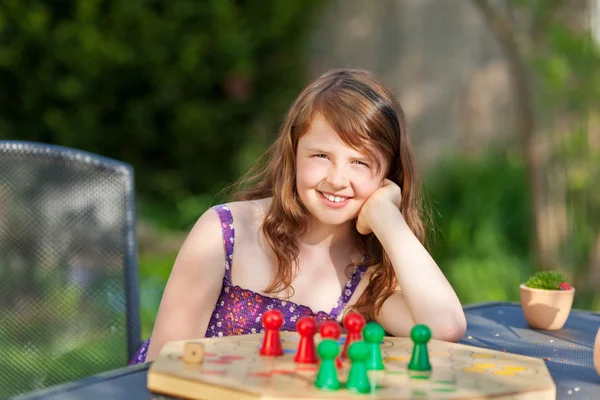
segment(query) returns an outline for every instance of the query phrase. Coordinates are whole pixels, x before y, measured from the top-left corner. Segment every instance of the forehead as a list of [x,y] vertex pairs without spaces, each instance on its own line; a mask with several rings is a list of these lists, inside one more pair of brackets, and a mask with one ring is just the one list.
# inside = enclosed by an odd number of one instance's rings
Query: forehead
[[353,145],[344,141],[342,137],[333,129],[324,116],[319,113],[316,113],[304,134],[299,139],[298,145],[299,149],[309,149],[333,151],[342,151],[352,157],[364,157],[376,159],[383,159],[383,153],[371,145]]
[[344,147],[349,147],[341,138],[337,132],[333,129],[322,115],[316,114],[309,125],[307,131],[300,137],[299,142],[300,145],[308,146],[313,145],[334,145]]

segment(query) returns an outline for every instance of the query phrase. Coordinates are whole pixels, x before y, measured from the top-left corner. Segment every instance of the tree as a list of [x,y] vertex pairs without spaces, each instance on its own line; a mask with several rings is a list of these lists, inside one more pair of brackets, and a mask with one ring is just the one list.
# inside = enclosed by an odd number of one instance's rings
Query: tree
[[[55,143],[91,151],[131,163],[135,167],[138,190],[146,203],[160,202],[163,206],[152,213],[162,215],[168,208],[176,211],[169,216],[177,217],[184,199],[211,193],[238,176],[255,149],[261,150],[270,133],[275,133],[282,115],[304,83],[306,39],[314,13],[322,3],[315,0],[268,0],[260,3],[228,0],[110,0],[34,1],[5,0],[0,5],[0,137]],[[195,218],[203,207],[194,203]]]
[[[597,110],[600,105],[600,56],[598,45],[593,39],[587,19],[583,18],[590,5],[586,0],[576,2],[527,0],[504,2],[504,9],[487,0],[473,0],[500,44],[512,72],[513,94],[518,111],[517,126],[522,139],[523,156],[526,163],[533,222],[531,244],[537,268],[567,271],[580,290],[580,295],[590,297],[594,296],[594,287],[600,286],[600,190],[592,183],[600,177],[600,135]],[[600,308],[600,295],[592,301]]]

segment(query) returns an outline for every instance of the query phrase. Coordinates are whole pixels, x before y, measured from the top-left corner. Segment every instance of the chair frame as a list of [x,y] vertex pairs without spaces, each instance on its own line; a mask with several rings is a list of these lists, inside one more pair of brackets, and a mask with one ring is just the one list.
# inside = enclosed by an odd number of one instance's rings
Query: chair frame
[[27,150],[34,153],[38,152],[56,159],[73,160],[90,164],[112,171],[124,177],[126,184],[127,199],[125,203],[126,211],[126,222],[123,234],[125,240],[124,245],[125,279],[125,296],[126,302],[125,306],[126,324],[127,356],[124,365],[134,356],[141,343],[141,328],[139,298],[139,280],[137,250],[135,193],[135,180],[134,169],[130,164],[103,156],[86,151],[58,145],[27,141],[13,140],[0,140],[0,147],[11,148],[15,150]]

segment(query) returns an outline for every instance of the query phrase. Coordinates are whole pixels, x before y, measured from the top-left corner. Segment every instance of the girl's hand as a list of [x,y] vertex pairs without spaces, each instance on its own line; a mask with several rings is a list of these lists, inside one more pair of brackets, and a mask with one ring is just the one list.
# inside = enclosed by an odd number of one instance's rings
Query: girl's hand
[[386,203],[390,203],[394,204],[396,208],[400,209],[401,199],[401,189],[396,183],[388,179],[384,179],[380,188],[371,194],[362,206],[357,219],[356,226],[359,233],[365,235],[373,231],[372,226],[373,221],[376,214],[382,207]]

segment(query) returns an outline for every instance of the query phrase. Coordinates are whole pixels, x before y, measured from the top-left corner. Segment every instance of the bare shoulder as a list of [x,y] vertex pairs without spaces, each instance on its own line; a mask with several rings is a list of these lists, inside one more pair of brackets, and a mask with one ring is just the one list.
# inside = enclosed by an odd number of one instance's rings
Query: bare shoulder
[[180,250],[179,258],[196,255],[206,256],[208,255],[217,256],[222,247],[222,242],[221,225],[218,213],[212,209],[208,209],[202,214],[191,229]]
[[209,319],[220,294],[225,272],[225,252],[223,244],[221,225],[218,213],[212,209],[208,209],[201,215],[192,228],[183,243],[176,258],[162,297],[155,325],[152,334],[152,340],[148,353],[148,360],[152,360],[165,343],[170,341],[187,339],[204,336]]
[[187,235],[180,248],[172,268],[170,276],[166,286],[166,294],[172,294],[175,298],[181,293],[183,288],[191,284],[196,285],[205,283],[216,284],[223,279],[225,271],[225,253],[222,236],[222,229],[218,213],[212,209],[207,209],[198,219]]
[[271,198],[268,198],[255,200],[241,201],[226,203],[225,205],[231,212],[233,217],[236,233],[246,233],[255,232],[261,226],[264,216],[268,209],[271,202]]

